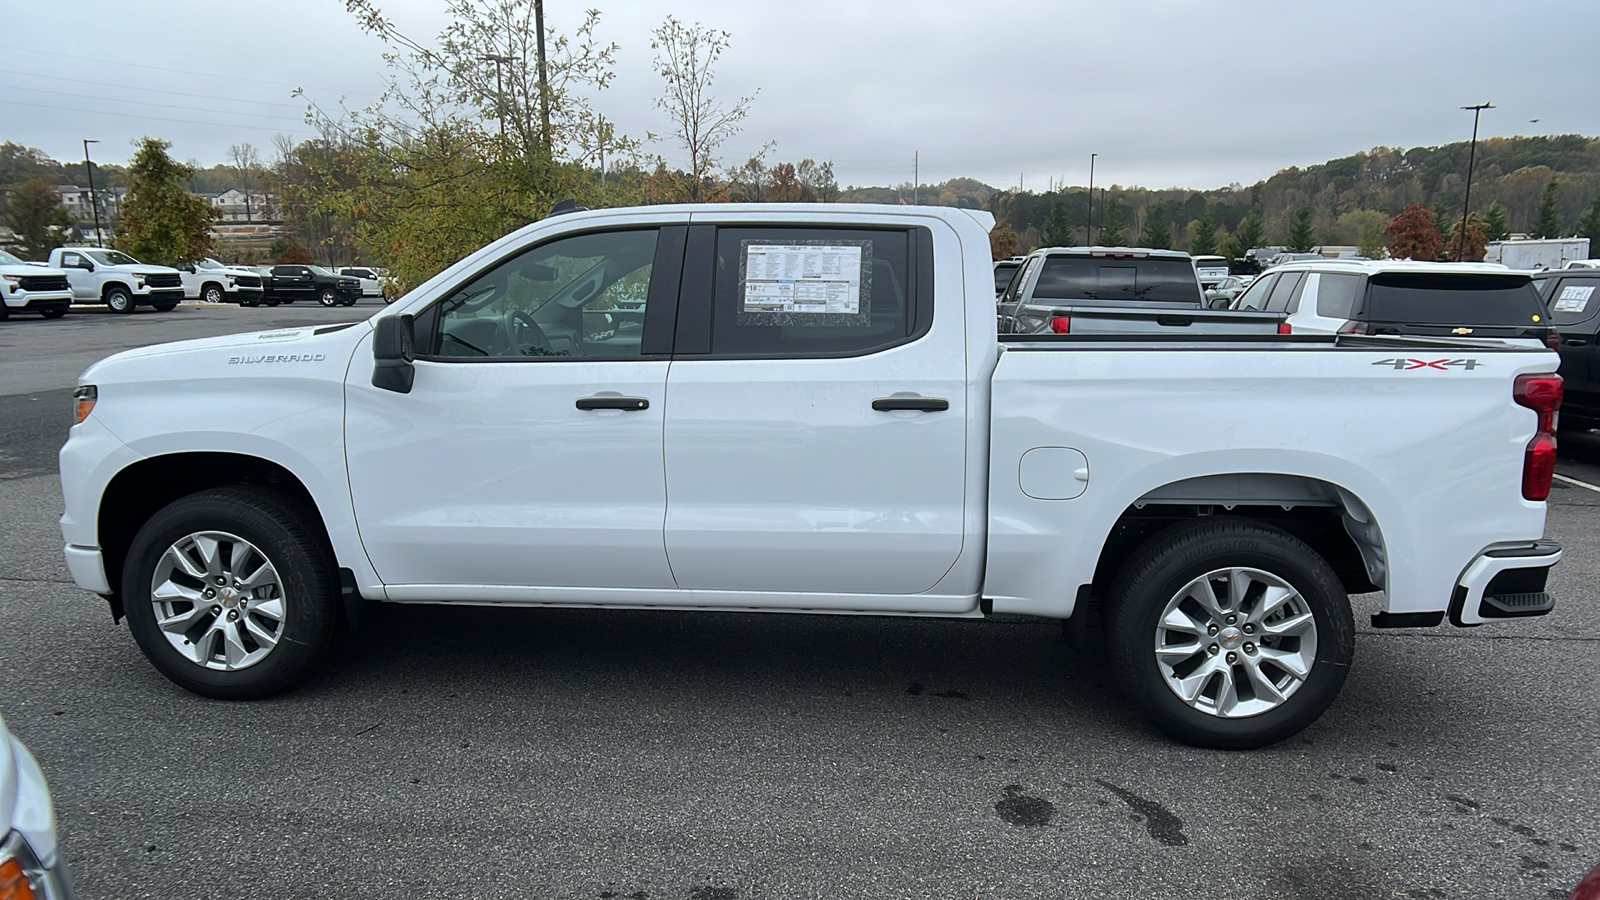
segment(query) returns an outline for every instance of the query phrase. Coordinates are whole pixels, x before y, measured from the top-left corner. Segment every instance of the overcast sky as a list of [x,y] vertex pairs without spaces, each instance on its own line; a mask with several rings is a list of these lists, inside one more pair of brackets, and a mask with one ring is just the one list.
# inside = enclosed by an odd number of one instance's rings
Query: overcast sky
[[[1457,107],[1491,100],[1479,135],[1600,134],[1600,49],[1594,45],[1600,13],[1596,0],[1259,2],[944,0],[791,0],[785,3],[696,0],[546,0],[550,26],[568,32],[590,5],[603,11],[599,37],[621,44],[615,84],[591,98],[595,107],[631,136],[670,131],[670,122],[650,103],[660,87],[650,68],[649,34],[668,14],[732,32],[732,45],[718,69],[716,93],[729,99],[759,90],[743,133],[724,148],[725,163],[739,162],[767,140],[777,140],[776,158],[832,160],[841,186],[908,183],[917,152],[924,184],[967,175],[997,186],[1045,190],[1050,179],[1085,184],[1091,153],[1097,153],[1096,184],[1207,188],[1258,181],[1287,166],[1312,164],[1373,147],[1434,145],[1470,137],[1473,115]],[[296,86],[322,104],[366,104],[383,84],[382,44],[362,33],[339,0],[74,0],[69,17],[55,3],[7,2],[0,79],[0,138],[38,147],[59,160],[82,159],[81,138],[97,138],[96,161],[124,162],[139,135],[171,140],[174,155],[209,165],[224,160],[229,145],[248,140],[270,157],[274,133],[309,136]],[[443,0],[376,0],[404,33],[431,39],[445,23]],[[685,155],[666,140],[652,148],[674,162]]]

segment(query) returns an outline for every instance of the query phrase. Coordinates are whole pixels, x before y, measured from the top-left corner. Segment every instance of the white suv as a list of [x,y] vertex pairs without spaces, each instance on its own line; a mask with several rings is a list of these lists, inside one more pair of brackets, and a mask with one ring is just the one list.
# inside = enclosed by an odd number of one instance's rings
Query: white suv
[[1268,269],[1229,308],[1283,313],[1293,334],[1400,334],[1422,336],[1488,338],[1551,345],[1554,333],[1530,274],[1496,264],[1419,262],[1406,260],[1324,260],[1288,263]]

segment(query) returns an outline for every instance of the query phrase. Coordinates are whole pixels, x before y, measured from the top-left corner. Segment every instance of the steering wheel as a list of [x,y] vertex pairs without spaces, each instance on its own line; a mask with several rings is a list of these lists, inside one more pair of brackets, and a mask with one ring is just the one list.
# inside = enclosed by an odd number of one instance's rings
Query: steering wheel
[[513,350],[523,356],[551,355],[553,350],[545,334],[531,315],[522,310],[511,310],[505,315],[504,326]]

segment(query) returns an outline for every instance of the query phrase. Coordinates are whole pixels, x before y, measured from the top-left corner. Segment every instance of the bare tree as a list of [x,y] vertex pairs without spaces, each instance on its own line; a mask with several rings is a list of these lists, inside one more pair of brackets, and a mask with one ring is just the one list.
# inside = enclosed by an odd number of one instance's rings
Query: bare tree
[[666,83],[665,93],[654,102],[673,119],[675,136],[689,155],[689,198],[696,201],[702,199],[704,182],[718,164],[714,154],[724,142],[741,130],[740,122],[746,117],[755,94],[742,97],[728,107],[720,103],[711,95],[715,64],[729,44],[729,32],[704,28],[698,23],[688,27],[670,15],[653,33],[651,48],[657,52],[653,64]]
[[258,151],[249,142],[229,146],[228,158],[240,173],[240,180],[244,189],[247,225],[252,221],[252,195],[255,189],[260,161]]

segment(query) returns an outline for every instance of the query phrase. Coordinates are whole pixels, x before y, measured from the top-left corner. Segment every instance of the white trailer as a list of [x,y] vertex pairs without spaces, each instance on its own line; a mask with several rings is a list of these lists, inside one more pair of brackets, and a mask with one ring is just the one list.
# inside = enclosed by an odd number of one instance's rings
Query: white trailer
[[1485,261],[1500,263],[1514,269],[1536,270],[1563,268],[1568,261],[1589,259],[1591,241],[1587,238],[1559,238],[1498,241],[1488,243]]

